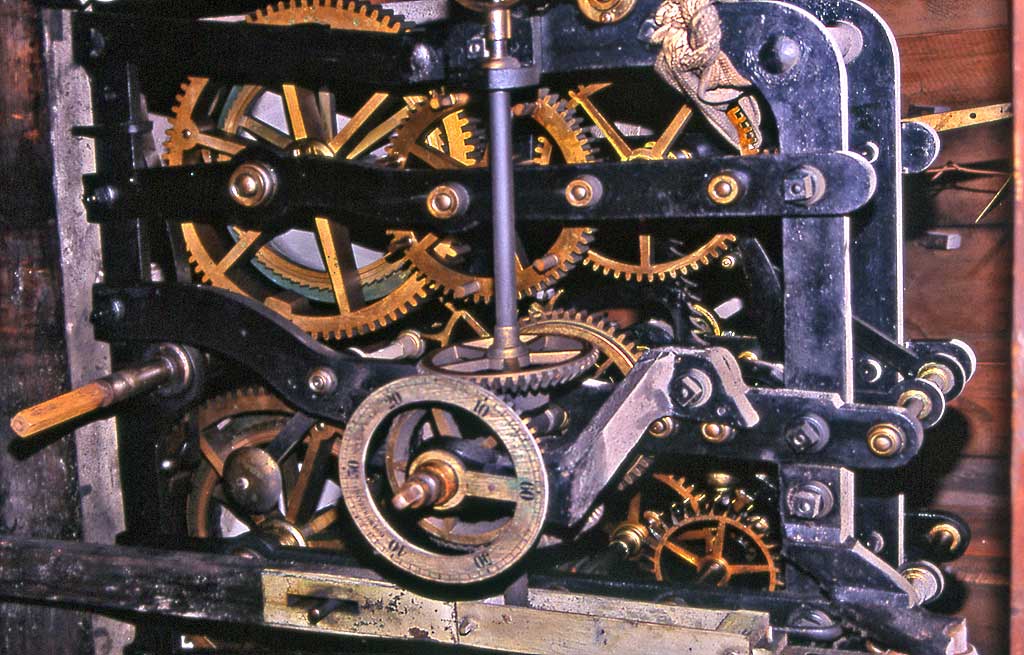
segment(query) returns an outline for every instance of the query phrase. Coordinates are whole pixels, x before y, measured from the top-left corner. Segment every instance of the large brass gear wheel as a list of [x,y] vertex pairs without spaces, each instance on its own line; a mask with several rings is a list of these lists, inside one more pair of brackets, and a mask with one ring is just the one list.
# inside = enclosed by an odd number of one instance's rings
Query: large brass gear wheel
[[[672,247],[663,252],[658,250],[659,245],[654,234],[642,228],[635,236],[636,249],[630,253],[619,240],[619,234],[603,241],[599,235],[583,260],[586,266],[602,274],[618,279],[642,282],[662,281],[698,270],[727,251],[736,238],[733,234],[715,234],[696,247]],[[640,146],[631,146],[613,121],[607,118],[591,97],[613,85],[609,83],[582,85],[569,93],[572,105],[581,109],[594,124],[608,143],[615,156],[622,161],[653,160],[691,156],[685,152],[676,152],[672,149],[692,116],[694,110],[686,104],[682,105],[656,140],[647,142]],[[754,154],[756,149],[745,144],[743,154]]]
[[659,581],[689,582],[719,586],[739,585],[771,591],[783,586],[777,545],[768,540],[768,520],[754,512],[751,497],[742,490],[720,491],[716,494],[698,493],[681,478],[669,475],[655,475],[656,479],[674,492],[682,502],[675,502],[665,511],[646,511],[642,520],[646,523],[647,534],[641,557],[649,563],[651,571]]
[[[293,230],[271,238],[257,231],[231,228],[227,231],[187,222],[181,228],[191,262],[203,282],[256,298],[318,338],[346,338],[379,329],[402,316],[428,296],[427,283],[402,257],[387,253],[386,235],[356,235],[328,217],[317,217],[310,231]],[[344,109],[335,105],[342,99],[327,90],[313,91],[289,84],[273,89],[257,85],[222,86],[194,76],[181,86],[165,146],[165,162],[172,166],[229,160],[246,148],[259,146],[295,156],[364,157],[377,154],[393,129],[407,117],[416,97],[400,98],[377,92],[354,104],[346,97]],[[354,0],[297,0],[271,5],[247,17],[247,21],[262,24],[318,23],[337,29],[397,33],[407,28],[387,10]],[[345,121],[339,128],[339,113]]]
[[303,437],[301,442],[280,460],[280,469],[284,483],[279,505],[267,512],[249,512],[232,501],[231,493],[223,488],[225,473],[232,456],[250,449],[264,449],[271,443],[293,414],[292,410],[265,389],[253,388],[224,394],[209,401],[193,412],[202,460],[192,475],[191,490],[187,499],[186,519],[190,537],[233,537],[252,530],[260,530],[275,536],[284,545],[337,550],[343,548],[338,525],[340,515],[336,506],[340,490],[332,474],[341,431],[329,425],[315,424]]
[[483,337],[449,346],[430,353],[419,362],[418,369],[424,373],[453,376],[466,379],[500,394],[520,394],[540,391],[571,382],[581,376],[594,366],[599,356],[599,350],[583,339],[554,334],[521,334],[526,360],[514,368],[508,368],[503,360],[496,360],[490,356],[489,349],[494,343],[493,337]]
[[556,335],[574,338],[590,344],[600,353],[591,377],[618,380],[627,375],[642,355],[642,350],[622,333],[615,324],[602,316],[575,309],[551,309],[536,305],[528,309],[527,315],[520,321],[520,330],[522,335]]
[[[433,168],[454,168],[462,166],[485,166],[487,157],[472,123],[466,116],[469,97],[465,94],[434,93],[417,105],[395,133],[389,145],[389,160],[396,166],[424,165]],[[408,259],[416,270],[426,276],[432,286],[457,298],[488,303],[493,295],[493,277],[486,265],[474,269],[467,264],[467,256],[472,254],[467,245],[454,238],[408,231],[395,231],[393,244],[396,252]],[[537,133],[531,154],[519,160],[520,165],[546,165],[556,160],[572,164],[593,161],[592,153],[573,112],[566,102],[553,95],[542,95],[537,101],[513,106],[513,114],[531,125]],[[594,233],[593,229],[572,227],[560,230],[553,240],[536,246],[536,252],[529,252],[521,239],[517,251],[517,286],[520,297],[535,294],[549,287],[563,277],[582,260]]]

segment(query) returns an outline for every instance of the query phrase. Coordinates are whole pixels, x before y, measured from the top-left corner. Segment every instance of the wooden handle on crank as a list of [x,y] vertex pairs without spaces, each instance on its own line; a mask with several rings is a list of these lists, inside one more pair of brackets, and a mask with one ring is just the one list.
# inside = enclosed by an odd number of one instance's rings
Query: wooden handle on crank
[[171,359],[161,357],[158,361],[148,362],[137,367],[118,371],[61,395],[25,409],[14,416],[10,422],[11,428],[20,438],[29,438],[58,426],[78,419],[98,410],[112,405],[159,386],[176,376],[181,376],[185,374]]
[[62,424],[72,421],[110,405],[113,399],[113,391],[110,385],[98,380],[20,411],[11,419],[10,426],[20,438],[28,438]]

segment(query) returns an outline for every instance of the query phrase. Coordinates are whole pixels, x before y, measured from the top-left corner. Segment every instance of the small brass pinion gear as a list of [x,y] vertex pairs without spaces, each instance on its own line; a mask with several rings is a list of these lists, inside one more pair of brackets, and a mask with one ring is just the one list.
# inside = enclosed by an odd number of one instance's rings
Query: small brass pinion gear
[[680,499],[667,509],[645,512],[642,518],[648,533],[641,556],[658,581],[693,582],[721,587],[737,585],[774,591],[783,585],[777,545],[768,538],[769,524],[766,518],[756,513],[752,497],[741,488],[711,492],[699,492],[681,477],[657,473],[654,478],[670,489]]
[[[609,235],[613,241],[603,241],[600,235],[586,254],[585,265],[597,272],[615,279],[642,282],[664,281],[699,269],[725,253],[736,239],[735,235],[726,233],[714,234],[696,247],[670,248],[681,252],[660,252],[655,234],[641,229],[635,235],[636,250],[629,253],[623,251],[624,244],[619,242],[621,234]],[[613,156],[624,162],[643,160],[656,160],[690,157],[689,153],[673,151],[674,145],[685,129],[693,114],[692,108],[683,104],[656,140],[637,146],[631,146],[615,124],[595,104],[593,96],[613,85],[609,83],[582,85],[569,93],[572,106],[581,110],[592,122],[607,142]],[[755,154],[756,150],[745,145],[743,154]]]
[[[302,329],[321,339],[341,339],[381,329],[422,302],[428,295],[426,279],[412,270],[404,258],[387,253],[387,238],[382,232],[372,244],[355,243],[347,228],[328,217],[317,217],[310,232],[294,231],[271,237],[256,230],[220,229],[196,223],[182,223],[182,232],[191,262],[203,282],[252,297],[291,320]],[[171,166],[228,161],[247,147],[259,146],[295,156],[366,157],[377,153],[396,125],[407,116],[415,98],[398,98],[380,92],[344,110],[349,119],[339,130],[336,103],[343,99],[326,90],[312,91],[287,83],[276,89],[255,85],[220,86],[205,78],[193,77],[181,86],[165,146],[164,161]],[[276,25],[315,23],[345,30],[397,33],[407,29],[403,22],[384,9],[353,0],[297,0],[271,5],[246,17],[248,22]]]
[[[388,147],[390,161],[395,167],[424,166],[439,169],[487,165],[487,155],[477,121],[467,117],[470,97],[463,93],[433,93],[417,104],[395,132]],[[451,237],[408,231],[393,231],[392,251],[410,261],[414,269],[430,281],[431,286],[455,297],[476,302],[489,302],[493,295],[493,279],[484,252],[474,253],[471,245]],[[553,95],[543,95],[535,101],[513,106],[514,117],[525,121],[534,133],[532,152],[517,163],[521,165],[546,165],[557,159],[566,163],[584,163],[593,161],[593,154],[574,114],[568,103]],[[583,259],[594,232],[591,228],[562,228],[555,237],[535,253],[527,253],[524,247],[518,247],[516,253],[518,294],[522,297],[544,290],[562,278]],[[482,240],[489,253],[490,241],[488,237]],[[475,253],[479,261],[471,261]]]

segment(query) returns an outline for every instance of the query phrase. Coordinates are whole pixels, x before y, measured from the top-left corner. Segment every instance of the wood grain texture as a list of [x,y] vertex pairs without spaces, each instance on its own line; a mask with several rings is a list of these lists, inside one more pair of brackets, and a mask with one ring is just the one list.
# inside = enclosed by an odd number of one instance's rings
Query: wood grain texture
[[[1020,170],[1024,163],[1024,112],[1017,111],[1014,116],[1015,197],[1019,200],[1015,204],[1013,230],[1014,237],[1013,258],[1014,284],[1013,289],[1012,360],[1013,364],[1012,379],[1012,451],[1011,455],[1012,549],[1017,555],[1012,562],[1010,594],[1010,652],[1014,655],[1024,655],[1024,464],[1024,179]],[[1013,75],[1018,80],[1024,79],[1024,0],[1013,0]],[[1014,103],[1017,108],[1024,107],[1024,85],[1018,83],[1014,90]]]
[[934,34],[924,34],[901,37],[898,41],[901,57],[903,110],[905,114],[911,104],[947,106],[954,109],[1005,101],[1011,97],[1011,78],[1009,74],[1009,32],[1005,27]]
[[982,362],[1009,362],[1008,339],[1010,327],[1011,237],[1008,226],[984,226],[958,230],[962,243],[960,249],[949,251],[930,250],[917,241],[909,241],[905,251],[906,329],[909,338],[948,338],[954,335],[970,344]]
[[871,0],[867,4],[881,15],[898,37],[909,35],[969,30],[999,27],[1006,27],[1009,23],[1008,3],[1003,0],[980,0],[969,2],[962,0]]
[[[73,444],[66,440],[53,442],[35,452],[10,447],[14,437],[5,420],[21,407],[65,390],[66,369],[55,222],[52,201],[51,163],[47,138],[43,75],[38,54],[38,17],[30,0],[0,0],[0,127],[0,237],[0,360],[4,369],[0,379],[0,503],[0,533],[71,539],[78,537],[79,525]],[[0,606],[0,653],[71,654],[91,652],[91,643],[85,640],[90,625],[84,615],[50,608],[5,604]]]

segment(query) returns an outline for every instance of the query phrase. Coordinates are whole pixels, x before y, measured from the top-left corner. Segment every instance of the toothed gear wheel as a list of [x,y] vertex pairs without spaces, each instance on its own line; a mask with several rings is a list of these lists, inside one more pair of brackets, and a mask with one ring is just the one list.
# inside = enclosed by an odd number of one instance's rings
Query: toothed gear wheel
[[[427,281],[402,257],[389,252],[386,234],[349,234],[346,227],[325,217],[317,217],[311,230],[292,230],[269,239],[258,231],[230,228],[226,230],[196,223],[182,223],[182,232],[190,260],[202,282],[252,297],[293,321],[297,326],[320,339],[342,339],[378,330],[399,318],[428,297]],[[389,134],[418,100],[374,93],[368,99],[343,97],[324,90],[314,92],[288,83],[275,88],[252,85],[222,85],[194,76],[182,85],[167,135],[164,160],[170,166],[229,161],[246,148],[261,147],[295,156],[362,157],[378,155]],[[407,26],[386,9],[353,0],[299,0],[271,5],[246,17],[248,22],[275,25],[314,23],[337,29],[391,33],[406,31]],[[349,118],[339,130],[339,116]]]
[[[479,121],[466,117],[470,98],[466,94],[433,93],[416,105],[390,140],[388,162],[400,168],[418,165],[441,169],[469,166],[486,166],[487,157]],[[493,295],[493,283],[488,252],[474,253],[469,246],[453,237],[407,231],[393,231],[392,250],[412,262],[414,269],[426,276],[432,287],[457,298],[489,303]],[[512,110],[515,117],[527,122],[535,133],[529,145],[533,147],[518,163],[522,165],[546,165],[555,161],[573,164],[593,161],[593,154],[576,116],[566,102],[553,95],[543,95],[533,102],[515,105]],[[540,238],[540,244],[526,243],[536,240],[528,234],[516,250],[518,297],[537,294],[560,280],[582,260],[594,235],[594,229],[573,227],[560,230],[553,240]],[[487,226],[483,226],[478,243],[490,244]],[[535,246],[532,254],[526,246]]]
[[618,380],[627,375],[642,355],[641,349],[627,338],[614,323],[602,316],[572,309],[543,309],[534,306],[520,322],[521,333],[525,335],[554,335],[571,337],[588,343],[595,347],[600,355],[591,377],[599,378],[605,376]]
[[[659,247],[657,235],[642,230],[627,237],[618,230],[608,231],[594,242],[585,257],[584,264],[596,272],[617,279],[639,282],[663,281],[687,274],[707,265],[729,250],[736,239],[735,234],[714,234],[696,248],[691,245],[682,252],[674,252]],[[604,115],[592,100],[592,96],[612,86],[609,82],[581,86],[569,93],[572,106],[581,109],[590,119],[609,145],[614,157],[624,162],[642,160],[660,160],[691,156],[686,152],[678,152],[671,150],[693,114],[692,109],[685,105],[680,108],[658,139],[639,146],[630,145],[615,123]],[[756,150],[745,151],[741,154],[756,154]]]
[[583,340],[559,335],[534,334],[521,336],[529,361],[512,370],[501,361],[494,362],[488,355],[488,349],[494,343],[493,338],[487,337],[464,342],[435,351],[422,359],[418,366],[420,372],[452,376],[470,380],[499,394],[522,394],[544,390],[573,381],[581,376],[593,367],[599,356],[598,349]]
[[755,512],[753,498],[742,489],[721,489],[712,493],[698,493],[680,477],[660,474],[652,476],[670,489],[683,500],[666,510],[645,512],[644,517],[648,532],[641,559],[647,562],[651,571],[659,581],[692,582],[722,587],[735,585],[774,591],[783,585],[777,545],[768,538],[770,528],[767,518]]
[[187,498],[186,519],[190,537],[233,537],[253,529],[276,531],[283,530],[302,537],[289,545],[331,549],[343,549],[338,528],[339,515],[336,505],[341,490],[330,474],[336,468],[329,463],[337,448],[341,430],[325,424],[314,425],[299,444],[279,462],[284,485],[280,507],[265,514],[254,514],[235,506],[221,487],[225,463],[232,454],[244,448],[267,448],[294,412],[274,395],[261,388],[247,388],[217,396],[195,409],[183,426],[191,421],[197,432],[201,462],[192,475],[191,490]]

